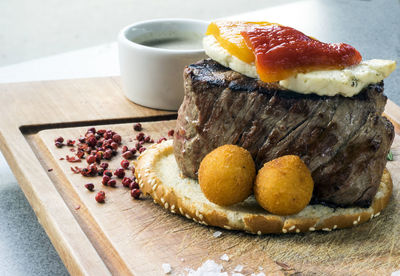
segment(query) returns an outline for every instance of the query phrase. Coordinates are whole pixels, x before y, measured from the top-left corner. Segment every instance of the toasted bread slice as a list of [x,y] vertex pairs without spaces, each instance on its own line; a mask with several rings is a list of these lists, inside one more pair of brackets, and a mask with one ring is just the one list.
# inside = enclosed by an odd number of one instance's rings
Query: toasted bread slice
[[151,196],[155,202],[171,212],[180,214],[201,224],[236,230],[240,230],[255,234],[286,233],[296,233],[320,230],[325,231],[351,227],[361,224],[379,215],[381,211],[387,206],[392,192],[392,180],[389,172],[385,168],[379,189],[370,207],[366,208],[353,207],[349,208],[332,208],[322,205],[309,205],[298,214],[287,216],[272,215],[260,207],[252,195],[243,202],[227,207],[222,207],[208,201],[203,194],[197,181],[183,176],[178,167],[173,152],[172,139],[150,147],[139,157],[136,163],[136,176],[143,193]]

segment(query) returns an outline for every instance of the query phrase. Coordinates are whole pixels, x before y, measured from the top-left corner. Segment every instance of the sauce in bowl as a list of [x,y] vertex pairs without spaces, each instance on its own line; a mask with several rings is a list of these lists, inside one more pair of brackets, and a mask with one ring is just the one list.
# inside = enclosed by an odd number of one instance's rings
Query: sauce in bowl
[[202,49],[202,40],[203,34],[199,33],[184,32],[180,33],[174,32],[172,33],[152,34],[148,34],[142,37],[137,38],[135,42],[144,46],[156,48],[159,48],[173,50],[183,50]]

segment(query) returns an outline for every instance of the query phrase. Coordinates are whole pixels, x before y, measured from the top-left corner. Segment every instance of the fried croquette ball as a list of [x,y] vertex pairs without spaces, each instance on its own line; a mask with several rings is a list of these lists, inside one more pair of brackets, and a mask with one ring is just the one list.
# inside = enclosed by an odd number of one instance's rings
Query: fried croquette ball
[[299,157],[294,155],[286,155],[273,160],[264,164],[263,168],[258,171],[254,187],[254,194],[257,201],[264,209],[273,214],[280,215],[290,215],[298,213],[306,207],[310,201],[313,193],[314,183],[309,170],[307,167]]
[[201,161],[198,173],[198,178],[201,189],[206,198],[217,205],[226,206],[232,205],[240,202],[246,199],[252,192],[255,175],[255,165],[250,153],[245,149],[235,145],[225,145],[217,148],[205,156],[203,160]]

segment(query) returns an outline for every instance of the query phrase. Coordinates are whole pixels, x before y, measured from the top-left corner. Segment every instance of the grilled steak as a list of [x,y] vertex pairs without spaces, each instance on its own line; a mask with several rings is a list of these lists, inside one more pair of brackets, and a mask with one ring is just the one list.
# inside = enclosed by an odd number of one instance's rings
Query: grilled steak
[[185,98],[179,110],[174,140],[174,152],[176,160],[184,175],[195,178],[201,161],[205,155],[217,147],[226,144],[237,144],[250,151],[258,169],[266,162],[283,155],[292,154],[300,156],[310,169],[315,183],[313,202],[331,204],[337,206],[346,206],[355,205],[365,207],[369,206],[377,191],[390,147],[394,137],[394,127],[382,114],[387,99],[383,94],[383,82],[369,86],[356,96],[349,98],[340,96],[330,97],[323,97],[315,95],[303,95],[286,90],[275,84],[268,84],[245,76],[222,66],[209,59],[188,66],[185,70]]

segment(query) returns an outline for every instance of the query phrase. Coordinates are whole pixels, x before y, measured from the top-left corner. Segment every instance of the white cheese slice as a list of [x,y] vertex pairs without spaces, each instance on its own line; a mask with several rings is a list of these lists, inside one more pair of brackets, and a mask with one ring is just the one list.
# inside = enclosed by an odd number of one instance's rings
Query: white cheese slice
[[339,94],[346,97],[351,97],[359,93],[365,87],[372,83],[378,83],[388,76],[396,67],[396,62],[391,60],[384,60],[374,59],[372,60],[362,61],[360,64],[342,69],[343,70],[333,70],[315,71],[304,74],[300,73],[294,76],[279,82],[281,86],[294,91],[305,94],[314,93],[320,95],[333,96]]
[[[348,67],[341,70],[327,70],[315,71],[307,73],[300,73],[294,76],[279,82],[280,86],[299,93],[306,94],[314,93],[323,96],[329,96],[340,95],[348,97],[354,96],[371,83],[378,83],[391,74],[396,69],[396,62],[391,60],[384,60],[375,59],[371,60],[363,61],[360,64]],[[259,78],[254,63],[248,64],[232,55],[218,43],[214,36],[208,35],[203,40],[203,46],[207,55],[224,66],[253,78]]]

